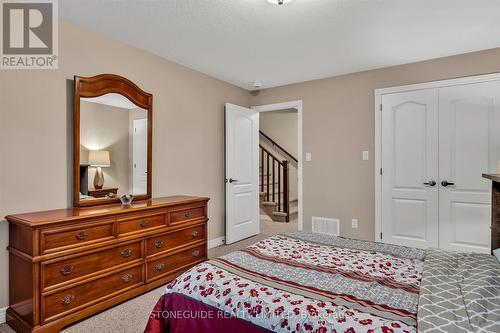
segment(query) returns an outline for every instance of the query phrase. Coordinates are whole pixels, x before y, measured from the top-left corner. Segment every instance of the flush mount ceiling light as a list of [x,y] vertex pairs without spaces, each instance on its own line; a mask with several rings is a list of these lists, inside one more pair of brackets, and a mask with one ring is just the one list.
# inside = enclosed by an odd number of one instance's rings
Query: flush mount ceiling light
[[280,5],[286,4],[287,3],[293,0],[266,0],[269,2],[273,4]]

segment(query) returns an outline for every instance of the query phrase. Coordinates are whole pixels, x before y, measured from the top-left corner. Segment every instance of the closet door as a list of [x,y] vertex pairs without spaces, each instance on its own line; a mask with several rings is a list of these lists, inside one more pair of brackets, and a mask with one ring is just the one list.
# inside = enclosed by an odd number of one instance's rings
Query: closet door
[[439,247],[450,250],[465,251],[490,252],[490,221],[491,185],[489,181],[481,177],[482,173],[496,171],[500,153],[500,81],[441,88],[439,92],[439,170],[440,177],[439,184]]
[[422,248],[438,246],[438,93],[437,89],[422,90],[382,95],[382,166],[383,170],[382,179],[382,242]]

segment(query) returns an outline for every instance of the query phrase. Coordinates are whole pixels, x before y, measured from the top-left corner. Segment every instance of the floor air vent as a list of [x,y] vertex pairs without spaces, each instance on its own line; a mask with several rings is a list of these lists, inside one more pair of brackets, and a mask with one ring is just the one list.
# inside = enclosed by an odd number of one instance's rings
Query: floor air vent
[[339,236],[339,227],[340,222],[339,219],[326,218],[322,217],[314,217],[313,215],[312,220],[312,231],[317,233],[321,233]]

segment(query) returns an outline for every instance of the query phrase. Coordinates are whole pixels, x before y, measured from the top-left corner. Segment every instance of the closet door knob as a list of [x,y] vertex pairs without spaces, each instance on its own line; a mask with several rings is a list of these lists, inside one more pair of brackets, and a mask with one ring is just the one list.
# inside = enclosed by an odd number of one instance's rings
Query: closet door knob
[[428,182],[424,182],[423,184],[427,186],[433,187],[437,184],[436,181],[432,180]]
[[441,182],[441,184],[443,187],[454,186],[455,184],[456,183],[445,181],[447,180],[445,180]]

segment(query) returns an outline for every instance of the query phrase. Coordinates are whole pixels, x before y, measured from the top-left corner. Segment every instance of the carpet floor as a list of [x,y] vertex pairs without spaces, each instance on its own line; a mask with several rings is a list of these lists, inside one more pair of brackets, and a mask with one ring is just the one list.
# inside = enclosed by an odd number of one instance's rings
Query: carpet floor
[[[143,332],[151,310],[159,298],[163,293],[165,287],[160,287],[128,301],[120,304],[100,313],[65,328],[60,332],[69,333],[99,332],[106,333],[114,332],[127,333],[134,333]],[[265,216],[261,216],[261,233],[257,235],[233,244],[220,246],[209,250],[209,258],[214,258],[244,248],[269,236],[278,233],[293,230],[297,230],[297,220],[293,220],[287,223],[274,222]],[[5,323],[0,325],[0,333],[14,333],[14,331]]]

